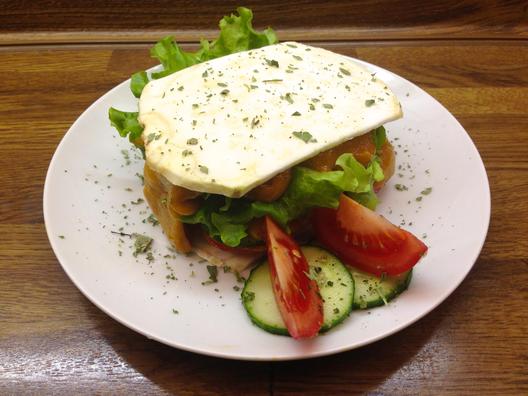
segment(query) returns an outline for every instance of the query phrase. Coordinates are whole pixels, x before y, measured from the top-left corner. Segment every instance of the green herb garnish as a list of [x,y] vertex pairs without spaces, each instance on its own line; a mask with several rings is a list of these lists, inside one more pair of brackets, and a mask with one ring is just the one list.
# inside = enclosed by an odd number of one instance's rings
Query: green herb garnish
[[421,194],[424,195],[429,195],[432,191],[432,187],[429,187],[421,191]]
[[316,141],[310,133],[306,131],[295,131],[291,134],[297,138],[298,138],[306,143],[311,142],[316,142]]
[[254,300],[255,298],[255,293],[253,292],[248,291],[244,291],[242,295],[242,299],[244,303],[246,303]]
[[132,237],[134,237],[134,247],[133,256],[136,257],[140,254],[142,253],[146,253],[151,247],[153,240],[152,238],[145,235],[139,234],[132,234]]
[[159,222],[155,216],[156,215],[152,214],[148,216],[146,220],[149,223],[153,225],[151,226],[156,226],[160,223]]
[[274,60],[265,59],[266,62],[269,66],[279,68],[279,64],[278,61]]
[[209,274],[209,280],[211,280],[213,282],[217,282],[218,268],[217,266],[207,265],[207,270]]

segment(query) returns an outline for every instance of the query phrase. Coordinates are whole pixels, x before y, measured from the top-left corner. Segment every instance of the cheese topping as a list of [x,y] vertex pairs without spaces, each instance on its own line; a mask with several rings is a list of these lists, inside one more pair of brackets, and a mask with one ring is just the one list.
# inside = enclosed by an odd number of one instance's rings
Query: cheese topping
[[375,128],[402,115],[398,100],[386,85],[362,66],[347,57],[323,49],[292,42],[287,42],[234,54],[192,66],[161,79],[152,81],[144,88],[139,105],[139,120],[144,126],[143,136],[148,164],[172,183],[195,191],[219,194],[231,197],[240,197],[277,174],[305,160]]

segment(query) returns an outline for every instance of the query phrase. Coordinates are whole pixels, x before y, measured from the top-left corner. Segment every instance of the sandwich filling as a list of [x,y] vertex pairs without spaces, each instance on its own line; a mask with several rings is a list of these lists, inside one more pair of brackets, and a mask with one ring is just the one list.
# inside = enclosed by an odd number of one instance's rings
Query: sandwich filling
[[[144,170],[144,195],[167,236],[176,250],[185,253],[192,252],[190,224],[201,222],[197,220],[201,217],[200,208],[206,204],[207,199],[205,195],[170,183],[166,178],[145,163]],[[334,171],[340,167],[335,165],[337,160],[342,154],[352,154],[365,168],[375,160],[379,161],[383,177],[373,183],[372,189],[377,192],[394,173],[395,163],[395,157],[393,147],[386,138],[376,149],[376,131],[372,131],[319,154],[300,165],[318,172],[327,172]],[[271,179],[247,193],[243,199],[255,203],[259,202],[272,205],[280,199],[289,187],[294,170],[290,169],[275,176]],[[264,226],[261,218],[254,218],[247,222],[246,245],[263,243],[264,237]],[[295,232],[296,236],[309,239],[312,235],[308,211],[287,224]],[[367,204],[375,207],[375,197],[371,191],[363,194]],[[356,194],[356,198],[361,198],[361,194]],[[197,229],[193,231],[196,238]],[[206,227],[202,233],[208,232]]]
[[191,66],[163,78],[151,81],[144,87],[139,104],[139,120],[144,128],[142,137],[146,160],[145,169],[145,197],[177,251],[188,252],[193,249],[193,235],[202,234],[214,244],[242,252],[262,245],[264,237],[262,218],[268,214],[298,237],[310,237],[309,213],[312,207],[338,207],[340,194],[345,192],[372,209],[376,203],[375,192],[394,172],[394,151],[385,136],[384,123],[402,117],[400,104],[386,84],[362,66],[347,57],[323,49],[292,42],[286,42],[226,56]]

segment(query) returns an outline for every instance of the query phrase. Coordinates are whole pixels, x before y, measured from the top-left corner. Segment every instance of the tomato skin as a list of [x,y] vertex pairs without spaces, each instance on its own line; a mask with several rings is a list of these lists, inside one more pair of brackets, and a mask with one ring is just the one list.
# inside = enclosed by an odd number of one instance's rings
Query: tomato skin
[[360,204],[344,194],[341,194],[338,209],[336,213],[336,218],[339,228],[343,229],[348,236],[347,242],[354,245],[368,249],[369,252],[384,253],[392,252],[398,249],[407,237],[406,233],[391,223],[382,216]]
[[232,247],[224,244],[211,237],[204,229],[203,233],[206,240],[209,244],[218,248],[222,250],[230,252],[236,254],[248,254],[265,253],[266,249],[265,245],[259,245],[247,247]]
[[[428,247],[411,233],[392,225],[400,233],[398,245],[391,245],[389,250],[384,250],[377,248],[370,248],[351,243],[347,232],[342,225],[342,213],[340,214],[341,205],[337,210],[325,208],[318,208],[313,210],[313,219],[316,236],[321,243],[347,264],[377,276],[388,275],[398,275],[412,268],[427,251]],[[341,217],[341,221],[337,220]]]
[[282,317],[291,336],[296,339],[309,338],[317,335],[323,323],[323,310],[322,301],[316,281],[309,278],[309,265],[296,242],[277,225],[270,217],[266,215],[266,237],[269,264],[274,293]]

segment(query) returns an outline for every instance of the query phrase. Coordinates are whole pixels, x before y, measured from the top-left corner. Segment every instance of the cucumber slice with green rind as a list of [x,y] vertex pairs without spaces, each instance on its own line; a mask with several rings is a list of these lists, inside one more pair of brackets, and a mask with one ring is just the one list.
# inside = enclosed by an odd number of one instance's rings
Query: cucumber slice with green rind
[[244,285],[241,295],[243,305],[253,323],[268,332],[280,335],[289,335],[275,300],[269,267],[266,260],[252,270]]
[[384,305],[406,290],[412,278],[412,269],[397,276],[388,276],[380,278],[354,268],[349,268],[352,275],[355,281],[355,292],[353,306],[353,310],[373,308]]
[[329,330],[345,320],[349,315],[353,307],[353,302],[355,286],[354,280],[346,266],[336,257],[327,251],[317,247],[306,246],[301,248],[310,266],[311,276],[317,281],[320,293],[323,300],[323,315],[324,321],[320,331],[324,332]]
[[[326,251],[317,247],[306,246],[301,248],[310,266],[310,276],[317,281],[323,302],[323,313],[324,321],[320,331],[325,332],[339,324],[350,314],[353,305],[354,291],[354,280],[347,269],[337,258]],[[243,304],[252,322],[263,329],[274,334],[289,335],[274,297],[268,261],[265,261],[252,270],[247,280],[241,295]]]

